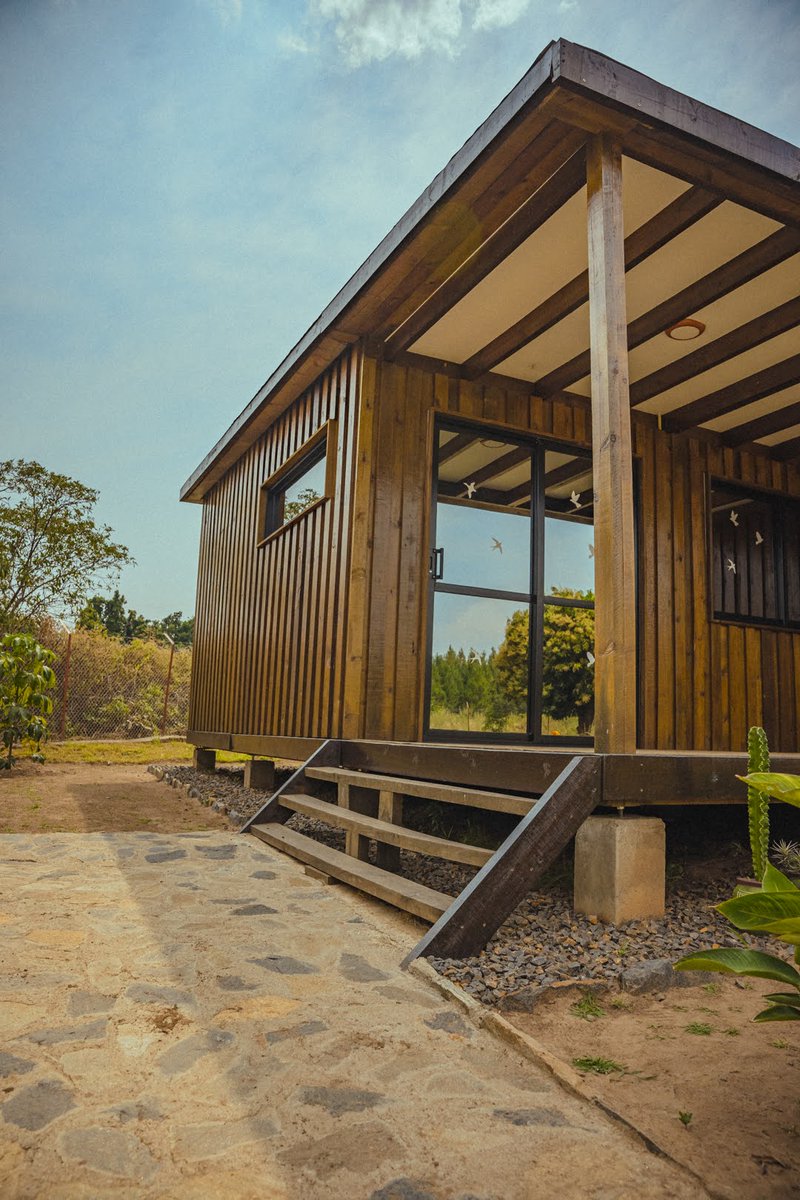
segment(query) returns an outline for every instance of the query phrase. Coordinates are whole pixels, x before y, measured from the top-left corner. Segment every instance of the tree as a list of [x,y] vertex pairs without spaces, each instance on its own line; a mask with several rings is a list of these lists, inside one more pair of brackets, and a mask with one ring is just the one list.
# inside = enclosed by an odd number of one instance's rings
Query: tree
[[126,547],[113,541],[111,528],[95,522],[93,512],[98,492],[65,475],[50,472],[36,462],[21,460],[0,461],[0,632],[8,632],[39,619],[51,611],[76,612],[85,601],[90,588],[101,577],[114,576],[122,566],[133,562]]
[[194,617],[184,619],[181,611],[177,611],[163,618],[158,624],[159,628],[170,637],[177,647],[191,647],[193,640]]
[[194,618],[184,619],[181,611],[176,611],[159,620],[149,620],[133,609],[127,608],[126,597],[116,589],[111,597],[96,595],[91,597],[78,615],[77,624],[79,628],[87,630],[99,630],[128,643],[137,638],[155,638],[164,633],[180,648],[192,646]]
[[[544,611],[543,623],[542,704],[543,711],[555,719],[577,716],[577,734],[589,735],[594,717],[594,646],[595,634],[594,609],[559,605],[546,605]],[[554,588],[552,594],[566,599],[594,599],[593,593]]]

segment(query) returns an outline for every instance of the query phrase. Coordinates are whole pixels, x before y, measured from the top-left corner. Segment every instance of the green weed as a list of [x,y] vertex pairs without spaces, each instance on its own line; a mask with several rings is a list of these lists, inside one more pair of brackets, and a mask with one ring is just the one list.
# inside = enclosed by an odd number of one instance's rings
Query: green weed
[[573,1065],[580,1071],[588,1073],[594,1073],[603,1075],[615,1073],[623,1073],[628,1069],[614,1060],[601,1057],[582,1057],[573,1059]]
[[594,1020],[605,1015],[605,1011],[591,992],[587,992],[571,1006],[571,1011],[577,1017],[589,1021]]
[[686,1032],[698,1036],[709,1036],[712,1032],[712,1027],[708,1024],[701,1022],[692,1022],[685,1027]]

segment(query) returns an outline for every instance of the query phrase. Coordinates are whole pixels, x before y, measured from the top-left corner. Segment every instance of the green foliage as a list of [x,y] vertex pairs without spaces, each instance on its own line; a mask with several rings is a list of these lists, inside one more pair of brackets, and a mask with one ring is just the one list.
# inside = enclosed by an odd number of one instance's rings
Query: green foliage
[[571,1012],[577,1017],[584,1020],[591,1021],[601,1017],[605,1015],[605,1011],[591,992],[587,993],[571,1005]]
[[78,615],[77,627],[86,630],[98,630],[129,643],[137,638],[155,638],[164,632],[178,648],[192,646],[194,618],[184,619],[182,612],[178,611],[170,614],[161,620],[151,620],[141,615],[134,609],[126,608],[126,597],[116,589],[111,597],[96,595],[91,597]]
[[55,656],[36,642],[30,634],[10,634],[0,639],[0,733],[5,755],[0,761],[0,768],[10,769],[14,762],[13,747],[26,737],[35,743],[34,761],[44,761],[39,747],[47,732],[47,718],[52,710],[52,700],[45,694],[55,683],[55,674],[50,664]]
[[461,649],[455,650],[451,645],[445,653],[434,656],[431,667],[431,707],[444,709],[454,713],[471,713],[484,712],[490,705],[495,683],[494,652],[479,654],[471,649],[468,655]]
[[709,1024],[701,1022],[692,1022],[686,1026],[686,1031],[692,1035],[701,1036],[711,1036],[712,1028]]
[[123,566],[133,561],[125,547],[111,540],[112,529],[96,523],[92,515],[98,492],[65,475],[50,472],[36,462],[7,460],[0,462],[0,632],[12,632],[40,619],[47,612],[55,610],[75,612],[81,607],[94,580],[114,574]]
[[678,1118],[684,1127],[688,1128],[692,1121],[693,1117],[693,1113],[689,1111],[679,1111]]
[[[769,832],[769,799],[767,793],[754,786],[748,786],[748,824],[754,877],[760,881],[763,877],[768,862]],[[748,733],[748,775],[769,772],[770,760],[766,733],[761,727],[751,727]]]
[[579,1071],[599,1074],[624,1073],[626,1070],[625,1066],[613,1060],[602,1057],[581,1057],[573,1059],[573,1064]]
[[[593,654],[595,642],[595,624],[594,609],[547,604],[544,609],[543,623],[544,627],[542,677],[542,706],[545,713],[556,719],[577,715],[578,735],[589,735],[594,718],[594,666],[589,654]],[[554,587],[552,595],[564,598],[594,600],[593,592]]]
[[296,499],[290,501],[286,501],[284,505],[284,523],[287,523],[310,507],[321,498],[318,492],[312,488],[306,488],[299,493]]

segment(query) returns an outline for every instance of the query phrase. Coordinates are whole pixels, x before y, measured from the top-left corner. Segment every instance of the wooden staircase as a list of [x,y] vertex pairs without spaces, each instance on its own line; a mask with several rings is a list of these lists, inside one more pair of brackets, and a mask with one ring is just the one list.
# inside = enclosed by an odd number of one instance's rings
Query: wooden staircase
[[[488,749],[468,750],[470,786],[465,784],[464,753],[460,748],[436,747],[435,759],[422,748],[392,744],[328,741],[277,791],[242,829],[319,871],[434,924],[416,952],[446,956],[477,952],[560,852],[599,800],[600,761],[590,756],[555,755],[555,765],[535,761],[535,751],[507,752]],[[418,831],[403,824],[405,796],[514,816],[519,822],[497,851]],[[457,898],[399,875],[401,849],[477,868],[477,874]],[[337,849],[285,825],[295,813],[345,833],[345,850]],[[489,790],[487,782],[510,780],[518,789],[523,766],[531,792]],[[553,774],[558,766],[558,776],[542,794],[538,778]],[[336,787],[336,804],[314,793]],[[370,861],[370,843],[375,843],[374,862]],[[455,782],[442,781],[450,773]],[[519,763],[520,753],[529,757]]]

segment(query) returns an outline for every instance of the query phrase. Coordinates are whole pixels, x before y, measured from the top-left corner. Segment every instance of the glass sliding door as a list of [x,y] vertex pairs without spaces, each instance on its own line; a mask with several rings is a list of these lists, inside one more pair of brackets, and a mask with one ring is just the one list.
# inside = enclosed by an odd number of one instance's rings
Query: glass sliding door
[[593,634],[594,622],[591,461],[572,452],[552,449],[536,441],[512,438],[481,427],[442,423],[436,433],[432,525],[427,731],[431,736],[507,740],[585,739],[591,737],[593,720]]
[[429,728],[432,733],[458,732],[472,736],[528,735],[529,715],[531,567],[530,501],[532,486],[533,448],[479,429],[469,431],[444,427],[438,431],[431,567],[433,594],[429,684]]

